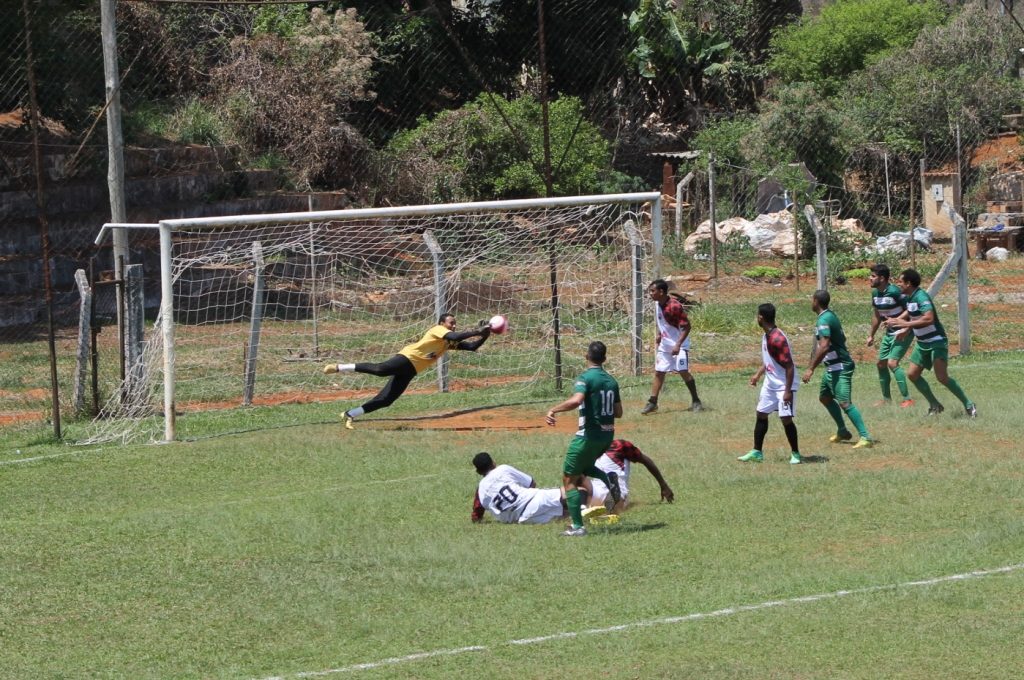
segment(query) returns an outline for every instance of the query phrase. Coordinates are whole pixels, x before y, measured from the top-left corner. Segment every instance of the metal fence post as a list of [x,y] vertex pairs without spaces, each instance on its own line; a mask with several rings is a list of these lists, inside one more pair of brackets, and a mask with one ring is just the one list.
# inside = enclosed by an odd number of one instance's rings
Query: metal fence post
[[[448,311],[447,306],[447,297],[444,262],[442,249],[430,230],[424,230],[422,237],[431,254],[433,262],[435,295],[434,296],[435,318],[440,319],[440,315]],[[448,357],[445,353],[437,362],[437,368],[438,390],[443,393],[449,391],[449,370]]]

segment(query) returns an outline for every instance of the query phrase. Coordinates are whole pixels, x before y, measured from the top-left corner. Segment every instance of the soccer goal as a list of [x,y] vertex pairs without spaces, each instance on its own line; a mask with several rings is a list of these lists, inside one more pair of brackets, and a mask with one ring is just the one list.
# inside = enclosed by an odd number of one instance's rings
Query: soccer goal
[[[586,344],[598,338],[609,345],[609,368],[621,375],[640,372],[646,283],[658,275],[661,246],[660,193],[642,193],[401,207],[162,220],[158,225],[161,299],[159,318],[148,332],[144,353],[151,390],[147,406],[124,413],[127,430],[111,424],[116,437],[139,433],[140,423],[163,420],[163,440],[176,439],[178,415],[221,408],[316,401],[362,401],[384,385],[380,379],[364,375],[323,376],[319,367],[325,362],[382,361],[422,335],[444,311],[456,314],[460,330],[500,312],[509,318],[510,332],[491,338],[479,352],[455,352],[413,383],[410,391],[474,391],[474,404],[502,404],[556,392],[582,368]],[[105,225],[96,242],[100,243],[117,225]]]

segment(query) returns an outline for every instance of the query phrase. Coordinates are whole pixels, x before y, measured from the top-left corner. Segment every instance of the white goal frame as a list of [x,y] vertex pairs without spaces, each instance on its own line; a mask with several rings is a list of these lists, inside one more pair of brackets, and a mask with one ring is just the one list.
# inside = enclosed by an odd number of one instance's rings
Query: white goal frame
[[[95,241],[97,245],[102,243],[107,233],[125,229],[159,229],[161,280],[161,299],[159,313],[159,325],[162,336],[164,441],[173,441],[176,437],[175,380],[175,333],[172,268],[173,234],[182,229],[208,229],[275,224],[304,224],[314,221],[345,220],[367,218],[426,217],[471,212],[556,208],[597,204],[613,204],[618,203],[651,204],[652,269],[656,279],[660,274],[660,262],[663,245],[661,192],[630,193],[441,204],[378,208],[278,213],[160,220],[158,225],[111,223],[104,224]],[[642,264],[642,244],[636,233],[630,233],[634,254],[632,281],[634,374],[639,374],[645,285]],[[439,374],[439,382],[443,391],[445,375],[443,369]]]

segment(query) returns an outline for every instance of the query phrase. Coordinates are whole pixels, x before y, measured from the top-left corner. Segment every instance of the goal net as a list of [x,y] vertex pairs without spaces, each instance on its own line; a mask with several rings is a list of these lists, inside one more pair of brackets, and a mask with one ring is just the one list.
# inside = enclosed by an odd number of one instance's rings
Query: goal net
[[330,410],[293,406],[287,422],[318,422],[365,401],[385,385],[381,378],[359,374],[323,375],[324,363],[384,361],[436,323],[441,312],[455,313],[460,331],[499,313],[509,317],[509,331],[490,338],[478,352],[450,352],[434,368],[416,378],[401,401],[364,419],[518,402],[554,396],[562,381],[571,381],[583,367],[586,344],[599,338],[609,346],[609,369],[620,376],[639,372],[645,285],[655,276],[660,245],[660,198],[657,193],[169,220],[160,222],[161,314],[148,329],[140,367],[130,372],[137,384],[117,392],[88,439],[169,439],[259,426],[275,420],[254,407],[331,402]]

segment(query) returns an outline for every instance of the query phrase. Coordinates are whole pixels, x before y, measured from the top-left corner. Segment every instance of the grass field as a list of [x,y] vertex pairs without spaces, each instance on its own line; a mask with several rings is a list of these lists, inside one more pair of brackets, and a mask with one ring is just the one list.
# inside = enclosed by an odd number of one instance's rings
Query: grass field
[[[751,370],[726,370],[698,376],[706,413],[684,412],[689,399],[680,381],[669,381],[658,415],[637,416],[648,390],[648,378],[623,378],[626,415],[618,429],[658,463],[677,495],[675,504],[657,503],[657,484],[639,467],[631,486],[637,502],[620,523],[581,539],[561,538],[561,523],[543,526],[472,525],[468,514],[477,478],[469,459],[481,449],[536,476],[541,486],[555,486],[574,418],[564,413],[555,431],[541,426],[546,401],[476,414],[476,429],[458,429],[449,422],[362,421],[354,433],[339,428],[336,404],[291,405],[237,414],[237,433],[160,446],[77,449],[39,442],[17,453],[5,443],[0,453],[0,677],[191,678],[333,677],[660,678],[806,677],[1017,678],[1024,665],[1024,480],[1017,398],[1024,352],[1001,352],[954,360],[950,369],[980,407],[977,421],[964,418],[949,392],[936,388],[948,411],[935,420],[897,409],[872,409],[878,390],[871,363],[860,363],[854,393],[878,446],[865,452],[826,442],[833,429],[812,385],[800,392],[797,418],[803,451],[818,462],[790,467],[782,427],[773,419],[763,465],[742,465],[734,457],[750,448],[756,392],[746,384]],[[472,393],[405,396],[390,415],[443,411],[472,405]]]

